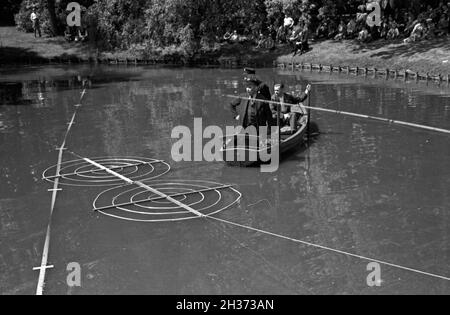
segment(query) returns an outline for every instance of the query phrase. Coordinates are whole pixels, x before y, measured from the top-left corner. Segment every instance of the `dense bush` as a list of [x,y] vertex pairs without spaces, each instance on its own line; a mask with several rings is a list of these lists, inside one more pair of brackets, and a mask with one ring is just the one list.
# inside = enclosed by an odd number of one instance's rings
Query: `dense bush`
[[0,26],[9,25],[13,25],[14,21],[14,15],[19,11],[20,7],[20,2],[16,0],[1,0],[0,3]]
[[[54,35],[50,23],[49,12],[47,6],[47,0],[23,0],[20,5],[20,11],[15,16],[15,22],[18,29],[27,32],[32,32],[32,24],[30,18],[33,6],[40,17],[41,28],[42,32],[49,35]],[[57,34],[62,34],[66,26],[66,22],[67,14],[66,10],[68,2],[69,4],[73,0],[60,0],[55,3],[56,25],[56,30]],[[86,13],[86,6],[91,6],[94,2],[94,0],[80,0],[76,1],[82,6],[82,11]]]
[[[266,31],[269,25],[278,27],[286,16],[309,22],[312,28],[320,24],[323,19],[335,19],[345,15],[354,15],[359,5],[364,4],[368,0],[202,0],[77,0],[83,7],[82,23],[88,30],[90,39],[98,46],[109,50],[116,49],[125,49],[148,53],[155,52],[192,56],[196,51],[214,49],[221,40],[225,32],[237,30],[239,34],[251,39]],[[31,31],[31,22],[29,18],[32,4],[36,3],[41,16],[42,29],[46,33],[51,33],[48,12],[46,5],[49,0],[23,0],[20,11],[16,16],[17,26],[22,30]],[[65,8],[70,0],[55,1],[56,24],[57,32],[61,34],[65,27],[66,15]],[[387,0],[393,8],[407,7],[412,13],[423,10],[424,2],[420,0]],[[431,0],[426,2],[437,6],[438,0]]]

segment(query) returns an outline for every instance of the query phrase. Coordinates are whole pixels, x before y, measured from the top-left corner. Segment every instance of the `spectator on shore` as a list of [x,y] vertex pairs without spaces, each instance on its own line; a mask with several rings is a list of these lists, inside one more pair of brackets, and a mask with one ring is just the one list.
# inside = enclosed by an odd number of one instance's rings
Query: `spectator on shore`
[[261,32],[259,35],[258,40],[258,44],[256,47],[257,49],[261,48],[274,49],[275,47],[275,42],[272,38],[271,36],[266,36]]
[[38,33],[39,37],[42,37],[40,25],[40,19],[38,13],[36,13],[36,9],[33,7],[30,17],[32,24],[35,38],[36,38]]
[[286,40],[287,42],[291,36],[292,38],[292,36],[294,32],[294,28],[295,22],[292,18],[289,17],[284,19],[284,28]]
[[68,26],[67,26],[64,33],[64,38],[65,36],[66,41],[70,42],[73,41],[74,38],[70,27]]
[[320,24],[318,28],[317,29],[316,34],[316,38],[319,39],[323,38],[327,38],[328,34],[328,24],[327,20],[323,20]]
[[445,13],[441,15],[440,20],[438,24],[437,35],[439,36],[443,36],[447,34],[448,34],[449,28],[448,30],[449,24],[449,18],[447,14]]
[[295,23],[293,18],[289,17],[286,17],[284,20],[284,25],[285,29],[289,29],[293,27]]
[[347,25],[347,38],[349,39],[353,39],[356,35],[357,29],[357,25],[355,20],[353,19],[351,19]]
[[414,28],[417,23],[417,22],[412,14],[408,14],[408,18],[404,29],[404,33],[408,34],[412,33],[412,32]]
[[370,41],[371,37],[367,28],[368,27],[363,27],[363,29],[359,32],[358,37],[358,41],[362,42],[363,43]]
[[333,38],[337,35],[338,31],[338,26],[337,22],[332,19],[331,18],[328,22],[328,31],[327,38]]
[[293,57],[294,56],[300,51],[300,55],[301,55],[309,50],[309,45],[308,41],[309,35],[309,27],[308,23],[305,23],[297,38],[296,38]]
[[278,28],[276,36],[276,42],[281,44],[282,43],[286,43],[286,30],[283,24]]
[[397,39],[400,35],[400,33],[396,22],[394,20],[390,25],[390,27],[386,37],[388,41],[389,40],[393,40]]
[[426,21],[422,20],[420,22],[415,25],[413,30],[411,33],[410,37],[409,37],[403,41],[406,43],[415,42],[423,38],[425,34],[426,28],[425,30],[426,25]]
[[366,12],[366,6],[364,5],[360,5],[358,8],[359,12],[357,12],[356,21],[357,24],[364,25],[362,24],[366,25],[367,18],[368,14]]
[[290,36],[289,41],[292,47],[292,52],[294,53],[294,57],[300,48],[301,43],[301,39],[303,30],[303,25],[300,23],[294,27],[291,37]]
[[277,28],[274,26],[276,25],[270,24],[268,28],[268,32],[269,36],[272,40],[273,41],[275,42],[276,41],[277,33]]
[[78,33],[76,37],[75,36],[75,41],[77,42],[82,41],[80,42],[84,42],[86,41],[88,37],[88,33],[86,29],[80,27],[79,29],[78,27]]
[[232,33],[228,30],[227,30],[223,37],[223,38],[226,42],[230,43],[232,35]]
[[385,17],[383,17],[381,21],[380,30],[380,38],[385,39],[386,39],[389,31],[390,30],[389,23],[387,22]]
[[261,48],[265,42],[265,39],[263,34],[261,33],[260,32],[258,39],[258,43],[256,47],[257,48]]
[[436,26],[432,19],[431,18],[426,21],[426,27],[425,31],[424,38],[429,39],[433,39],[436,37],[436,33],[437,31]]
[[237,30],[234,30],[233,34],[231,35],[230,40],[231,42],[235,43],[239,42],[239,36],[237,32]]
[[342,19],[341,21],[338,28],[338,33],[335,37],[334,39],[337,40],[341,40],[345,38],[347,34],[346,27],[346,25],[344,21]]

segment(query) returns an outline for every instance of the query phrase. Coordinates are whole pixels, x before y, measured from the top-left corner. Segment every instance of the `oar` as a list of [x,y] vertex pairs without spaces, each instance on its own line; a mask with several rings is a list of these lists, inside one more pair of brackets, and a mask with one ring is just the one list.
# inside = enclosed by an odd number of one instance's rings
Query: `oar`
[[[401,121],[395,120],[379,117],[348,112],[317,107],[303,106],[306,108],[312,110],[337,114],[350,116],[359,118],[370,119],[388,123],[422,129],[430,131],[439,132],[443,133],[450,134],[450,130],[439,128],[423,125]],[[239,97],[232,95],[223,95],[226,97],[239,99],[246,100],[252,100],[249,98]],[[271,104],[280,104],[280,102],[261,100],[263,102]],[[299,106],[296,104],[287,104],[283,103],[283,105],[292,107],[295,106]]]

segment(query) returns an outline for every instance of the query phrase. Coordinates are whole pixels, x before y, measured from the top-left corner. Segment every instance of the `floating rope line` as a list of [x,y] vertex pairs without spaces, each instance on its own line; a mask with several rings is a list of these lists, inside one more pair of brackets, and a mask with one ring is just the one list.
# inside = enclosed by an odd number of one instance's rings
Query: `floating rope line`
[[[103,166],[89,159],[83,157],[69,150],[66,151],[80,158],[93,165],[97,168],[105,171],[119,178],[128,185],[112,188],[99,195],[94,202],[94,209],[103,214],[111,217],[128,221],[141,222],[168,222],[199,218],[215,221],[267,235],[290,241],[312,247],[372,262],[423,275],[443,280],[450,281],[449,277],[436,274],[369,257],[352,253],[313,243],[297,239],[230,221],[218,218],[213,216],[221,211],[230,207],[240,201],[242,195],[236,190],[226,185],[220,186],[214,186],[218,183],[208,182],[202,182],[213,185],[209,187],[201,185],[204,188],[197,190],[190,188],[182,194],[173,187],[173,184],[187,182],[200,183],[203,181],[178,181],[170,183],[159,181],[154,181],[148,184],[141,182],[134,181]],[[192,214],[188,217],[182,218],[171,218],[148,220],[138,219],[109,213],[109,211],[115,208],[129,213],[149,215],[159,215],[164,214],[159,212],[143,212],[122,208],[124,205],[116,203],[121,196],[133,192],[136,188],[126,190],[114,196],[112,204],[105,206],[98,206],[101,202],[102,196],[117,189],[129,188],[133,184],[145,190],[131,196],[132,201],[145,193],[152,193],[146,200],[140,198],[134,202],[134,206],[139,206],[143,208],[149,208],[141,206],[141,202],[157,202],[168,205],[164,209],[177,210],[176,214],[180,213],[179,208],[183,209]],[[203,209],[197,210],[193,208],[193,204],[186,204],[184,201],[188,195],[195,195],[202,191],[215,191],[220,194],[221,188],[233,190],[239,196],[223,208],[210,213],[202,213]],[[219,203],[215,202],[210,208]],[[161,211],[160,205],[156,210]],[[177,197],[181,197],[181,200],[176,200]],[[174,204],[179,207],[178,209],[172,205]]]
[[213,220],[244,229],[249,230],[260,233],[290,241],[308,246],[313,247],[332,252],[345,255],[356,258],[364,260],[371,262],[376,262],[380,264],[400,269],[419,274],[443,280],[450,281],[450,278],[448,277],[427,272],[412,268],[407,267],[392,263],[359,255],[344,251],[335,249],[305,241],[297,239],[267,231],[226,220],[211,216],[207,216],[206,219]]
[[[104,192],[98,196],[94,202],[94,209],[106,215],[116,218],[130,221],[141,222],[159,222],[178,221],[196,218],[202,218],[208,220],[213,220],[256,232],[287,240],[309,246],[336,253],[341,254],[371,262],[376,262],[381,264],[411,272],[445,280],[450,281],[449,277],[444,276],[431,273],[372,258],[324,246],[263,230],[215,217],[213,215],[233,205],[240,200],[241,194],[235,190],[240,195],[237,199],[227,207],[209,214],[205,214],[200,211],[205,209],[195,210],[193,207],[196,203],[187,204],[175,199],[176,196],[185,196],[178,193],[175,194],[172,192],[174,183],[166,183],[169,187],[170,192],[163,193],[168,190],[154,182],[151,187],[141,182],[136,182],[103,167],[97,163],[91,161],[92,164],[99,168],[102,168],[126,182],[129,185],[114,188]],[[155,195],[161,197],[155,199],[151,197],[147,198],[149,203],[161,199],[166,199],[168,203],[172,203],[192,213],[190,217],[185,218],[144,220],[142,219],[134,219],[112,214],[104,211],[116,207],[120,210],[130,213],[148,215],[159,215],[167,213],[152,212],[141,212],[124,208],[122,205],[115,203],[122,194],[128,194],[136,189],[131,189],[121,193],[113,198],[113,203],[102,210],[98,206],[99,201],[103,195],[117,189],[122,189],[134,184]],[[144,200],[139,200],[134,203],[135,206],[142,206],[138,204]],[[132,200],[143,192],[131,196]],[[167,209],[178,209],[172,206]],[[200,190],[193,192],[191,193],[198,193]],[[153,209],[162,210],[158,207]],[[220,196],[220,192],[215,188]],[[215,203],[209,207],[217,205]],[[90,160],[85,158],[86,162]],[[176,215],[181,212],[175,212]]]
[[[395,120],[374,116],[360,114],[343,111],[328,109],[324,108],[307,106],[303,105],[303,107],[307,109],[336,114],[350,116],[354,117],[374,120],[391,124],[394,124],[408,127],[417,128],[430,131],[448,134],[450,134],[450,130],[439,128],[418,124],[401,121]],[[232,95],[225,95],[223,96],[236,99],[249,100],[253,100],[245,97],[240,97]],[[278,105],[282,103],[279,102],[269,101],[264,100],[265,103],[274,104]],[[284,103],[281,105],[292,107],[298,105],[293,105]]]
[[60,148],[56,149],[59,151],[57,163],[55,169],[55,179],[53,183],[53,189],[50,190],[52,193],[51,205],[49,218],[49,222],[47,228],[45,240],[40,267],[33,268],[33,270],[39,270],[39,277],[36,291],[36,295],[43,295],[46,273],[47,269],[53,268],[55,266],[48,266],[48,259],[50,243],[51,229],[51,225],[57,197],[58,192],[62,190],[59,187],[59,178],[60,174],[63,155],[64,150],[66,150],[65,146],[70,131],[74,123],[78,108],[81,106],[81,103],[86,93],[86,89],[84,89],[81,94],[80,99],[78,106],[75,106],[75,110],[69,123]]
[[[115,186],[122,185],[124,181],[116,176],[112,175],[104,170],[94,166],[83,159],[68,161],[61,164],[61,169],[58,175],[52,175],[57,166],[53,166],[47,169],[43,173],[43,179],[53,183],[57,177],[60,179],[60,184],[69,186],[84,187],[109,186]],[[169,164],[161,160],[139,157],[116,157],[114,158],[106,157],[91,158],[96,162],[122,175],[134,180],[155,179],[167,174],[171,169]]]

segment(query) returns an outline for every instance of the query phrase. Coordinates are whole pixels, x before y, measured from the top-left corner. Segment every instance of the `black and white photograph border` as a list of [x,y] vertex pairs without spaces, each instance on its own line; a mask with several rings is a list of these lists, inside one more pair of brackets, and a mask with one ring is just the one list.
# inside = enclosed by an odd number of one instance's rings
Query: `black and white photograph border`
[[[172,296],[172,300],[158,300],[165,311],[285,311],[292,301],[280,298],[285,295],[450,295],[449,233],[450,171],[450,1],[357,0],[336,2],[323,0],[185,1],[116,0],[113,5],[105,0],[4,0],[0,9],[0,295],[120,295],[139,294]],[[228,126],[235,133],[222,133]]]

